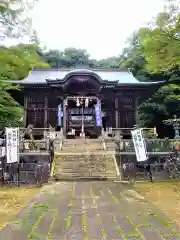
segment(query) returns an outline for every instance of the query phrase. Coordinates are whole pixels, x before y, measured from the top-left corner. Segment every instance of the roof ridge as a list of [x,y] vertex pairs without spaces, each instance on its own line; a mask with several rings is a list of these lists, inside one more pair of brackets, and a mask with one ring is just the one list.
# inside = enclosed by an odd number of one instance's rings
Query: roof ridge
[[58,72],[65,71],[69,71],[69,72],[73,70],[78,70],[76,71],[85,70],[95,71],[99,72],[97,71],[112,72],[131,72],[130,69],[126,68],[85,68],[81,67],[83,68],[35,68],[31,70],[34,71],[60,71]]

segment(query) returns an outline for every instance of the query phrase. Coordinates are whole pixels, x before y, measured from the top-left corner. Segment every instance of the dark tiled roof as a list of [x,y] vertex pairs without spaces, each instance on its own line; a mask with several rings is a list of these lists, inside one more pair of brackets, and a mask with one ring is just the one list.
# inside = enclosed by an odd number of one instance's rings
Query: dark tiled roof
[[129,85],[133,84],[148,85],[152,83],[146,82],[143,83],[138,81],[128,69],[119,69],[121,68],[114,69],[116,68],[108,69],[66,69],[60,68],[62,69],[36,69],[32,70],[26,78],[22,80],[16,80],[12,81],[15,83],[22,84],[45,84],[48,82],[45,80],[62,80],[62,81],[70,74],[93,74],[97,75],[99,79],[104,80],[106,80],[110,82],[117,81],[119,85],[120,84],[125,84]]

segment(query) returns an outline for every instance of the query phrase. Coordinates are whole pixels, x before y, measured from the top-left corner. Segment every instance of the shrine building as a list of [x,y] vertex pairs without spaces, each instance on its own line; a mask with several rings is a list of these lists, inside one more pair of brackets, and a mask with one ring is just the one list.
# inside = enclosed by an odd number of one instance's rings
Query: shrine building
[[24,125],[26,128],[29,124],[33,124],[35,128],[46,128],[50,126],[54,127],[58,129],[62,128],[65,135],[73,128],[78,136],[83,131],[86,135],[90,135],[94,132],[99,132],[103,127],[105,131],[108,128],[131,128],[136,124],[137,112],[137,108],[140,104],[151,96],[164,82],[140,82],[134,77],[130,70],[118,68],[104,69],[92,69],[88,68],[82,69],[78,68],[72,69],[63,68],[59,69],[38,69],[32,70],[26,78],[18,81],[14,80],[13,83],[19,84],[22,88],[22,92],[14,93],[12,95],[20,104],[24,106]]

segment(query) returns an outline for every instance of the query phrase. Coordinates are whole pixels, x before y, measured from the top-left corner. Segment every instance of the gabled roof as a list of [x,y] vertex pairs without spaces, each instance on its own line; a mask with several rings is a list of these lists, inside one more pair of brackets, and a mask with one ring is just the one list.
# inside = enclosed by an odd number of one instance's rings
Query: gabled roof
[[[52,82],[59,81],[57,82],[63,81],[69,76],[75,74],[75,75],[82,74],[89,75],[91,74],[96,76],[102,81],[106,81],[110,83],[115,82],[119,85],[132,85],[136,84],[141,85],[147,85],[152,84],[149,82],[139,82],[133,75],[129,69],[114,68],[108,69],[77,69],[79,68],[73,69],[62,68],[58,69],[35,69],[31,71],[25,79],[21,80],[14,80],[13,83],[22,84],[22,85],[31,84],[35,85],[38,84],[47,84],[47,82],[49,82],[54,81]],[[161,82],[152,82],[153,85],[154,84],[158,84]]]

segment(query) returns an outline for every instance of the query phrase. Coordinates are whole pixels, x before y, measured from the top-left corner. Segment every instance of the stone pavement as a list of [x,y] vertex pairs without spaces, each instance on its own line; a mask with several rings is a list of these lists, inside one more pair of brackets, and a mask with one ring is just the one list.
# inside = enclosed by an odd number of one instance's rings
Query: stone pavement
[[5,240],[47,239],[56,240],[119,240],[123,239],[130,240],[158,240],[166,239],[171,240],[180,239],[180,234],[177,228],[164,216],[145,201],[143,197],[131,189],[128,189],[128,185],[107,181],[102,182],[59,182],[52,185],[46,186],[39,196],[11,222],[4,228],[0,232],[0,239]]

